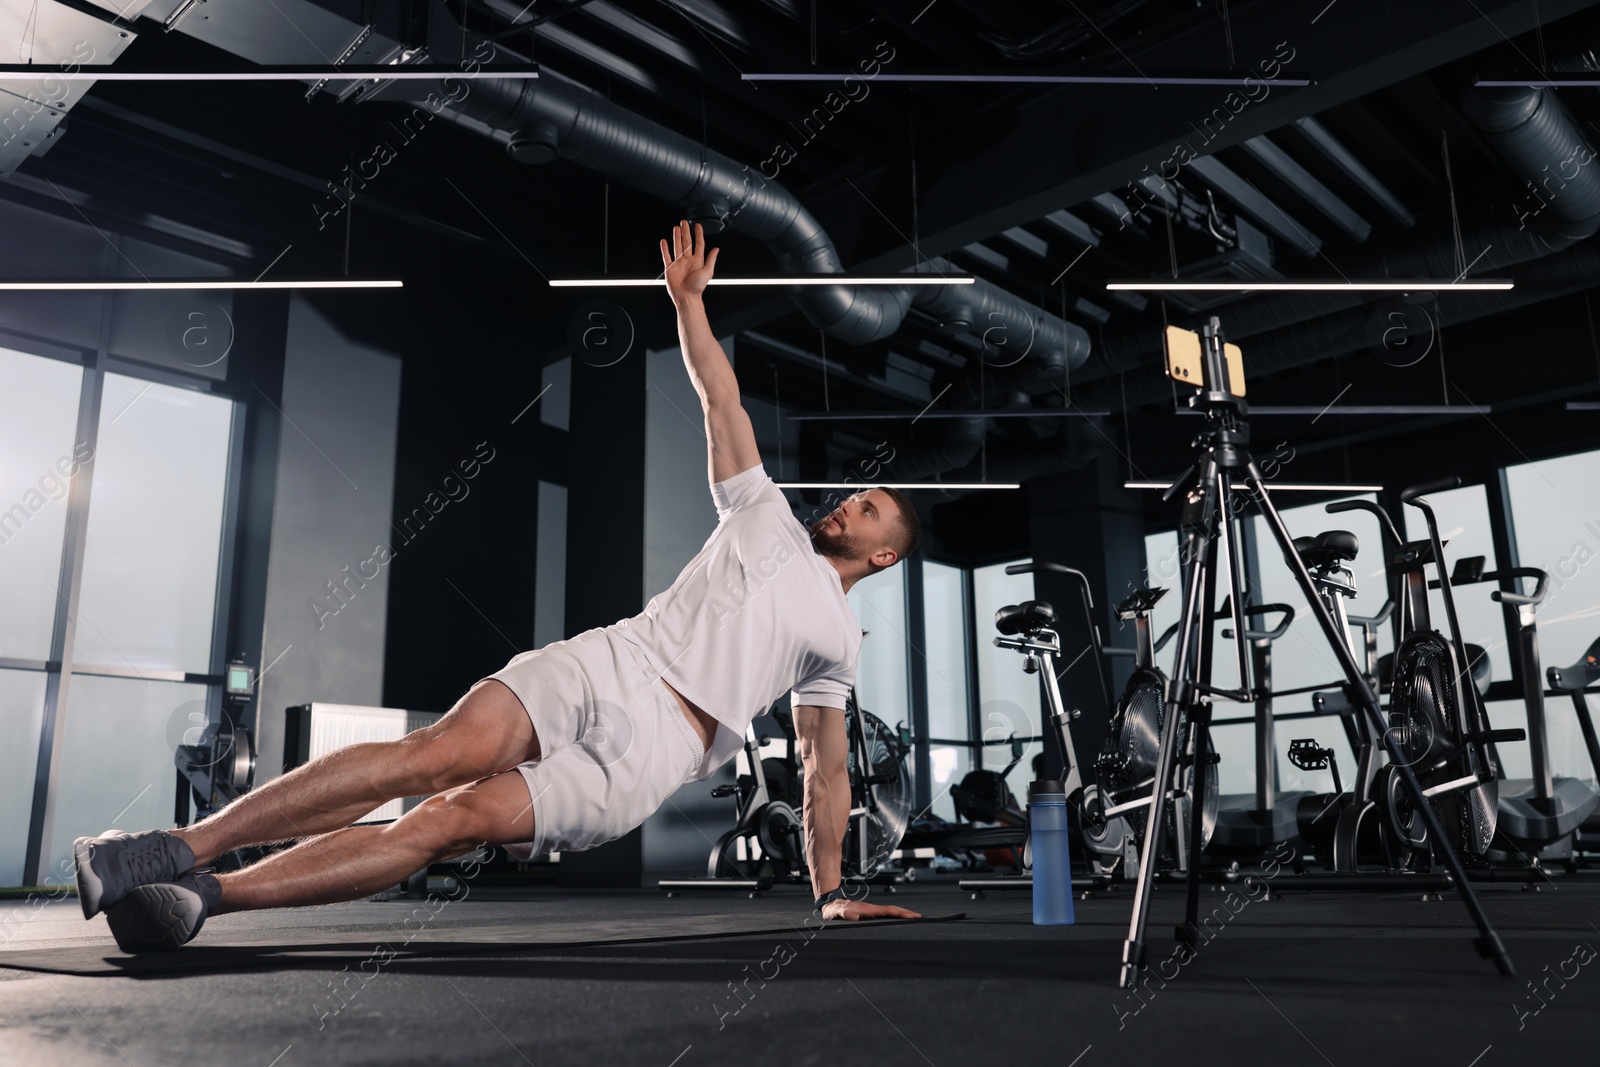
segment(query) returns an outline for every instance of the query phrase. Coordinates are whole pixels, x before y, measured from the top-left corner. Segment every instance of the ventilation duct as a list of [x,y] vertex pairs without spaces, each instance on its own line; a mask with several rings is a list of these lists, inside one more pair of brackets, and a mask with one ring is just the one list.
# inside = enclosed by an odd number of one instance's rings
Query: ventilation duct
[[[615,104],[592,91],[544,70],[537,82],[482,78],[462,101],[439,113],[505,145],[510,156],[523,162],[545,162],[561,158],[609,180],[621,182],[680,207],[713,233],[726,228],[759,240],[771,250],[781,270],[799,274],[841,273],[843,268],[833,242],[817,220],[784,188],[755,170]],[[854,345],[883,340],[897,331],[912,303],[953,332],[971,332],[990,339],[1032,338],[1035,355],[1056,354],[1077,366],[1088,358],[1090,344],[1086,332],[980,279],[971,286],[808,286],[793,296],[810,323]],[[945,272],[955,269],[946,261],[932,261],[921,270]]]

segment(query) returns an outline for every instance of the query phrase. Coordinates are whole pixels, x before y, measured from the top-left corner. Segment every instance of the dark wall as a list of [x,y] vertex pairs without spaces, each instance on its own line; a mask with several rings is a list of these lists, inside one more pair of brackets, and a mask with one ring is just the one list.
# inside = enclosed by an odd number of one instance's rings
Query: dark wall
[[541,355],[551,347],[550,321],[561,313],[538,287],[479,270],[469,276],[444,269],[437,277],[407,278],[407,288],[374,303],[355,332],[402,354],[403,369],[391,544],[397,550],[390,579],[384,686],[384,704],[420,710],[447,710],[476,681],[532,645],[535,587],[535,537],[540,459],[557,432],[539,422],[537,407],[517,418],[540,391]]

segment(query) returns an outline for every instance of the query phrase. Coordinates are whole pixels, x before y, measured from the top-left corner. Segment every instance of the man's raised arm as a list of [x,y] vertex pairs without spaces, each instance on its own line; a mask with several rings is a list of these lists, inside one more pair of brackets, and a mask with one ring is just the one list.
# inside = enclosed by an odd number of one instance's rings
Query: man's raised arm
[[706,252],[702,226],[682,221],[674,228],[670,252],[666,240],[660,241],[668,290],[677,310],[679,336],[685,363],[703,408],[708,449],[710,483],[715,484],[760,464],[761,459],[749,418],[742,406],[738,383],[731,364],[712,331],[703,305],[703,293],[712,276],[719,249]]

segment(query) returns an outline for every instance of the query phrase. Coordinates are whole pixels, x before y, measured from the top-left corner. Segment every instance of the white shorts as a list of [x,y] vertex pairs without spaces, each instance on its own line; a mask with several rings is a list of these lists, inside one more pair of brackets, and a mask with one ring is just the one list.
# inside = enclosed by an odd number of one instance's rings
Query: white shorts
[[529,789],[536,833],[532,842],[508,846],[513,856],[523,859],[553,851],[580,851],[619,838],[645,821],[672,793],[701,772],[705,747],[677,702],[636,646],[611,629],[601,628],[517,656],[490,677],[506,685],[524,705],[539,741],[541,758],[517,766]]

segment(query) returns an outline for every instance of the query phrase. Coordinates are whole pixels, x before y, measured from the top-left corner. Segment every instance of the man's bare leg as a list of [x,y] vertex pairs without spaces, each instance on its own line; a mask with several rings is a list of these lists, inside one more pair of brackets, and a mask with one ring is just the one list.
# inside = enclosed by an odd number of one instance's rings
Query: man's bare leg
[[[528,715],[518,698],[499,681],[488,680],[472,688],[440,722],[393,742],[355,744],[326,754],[251,791],[208,818],[192,826],[171,831],[189,846],[201,866],[236,848],[329,833],[341,829],[391,799],[432,793],[477,780],[539,757],[540,749]],[[402,873],[401,877],[423,866],[420,862]]]
[[309,839],[239,871],[217,875],[223,891],[220,912],[321,904],[362,898],[398,883],[429,864],[463,854],[481,845],[533,841],[534,821],[527,785],[519,772],[510,771],[437,794],[395,822],[386,825],[352,826]]
[[483,843],[507,843],[532,840],[535,828],[529,792],[520,773],[507,772],[436,794],[392,825],[351,827],[308,840],[233,875],[194,870],[172,881],[139,884],[106,910],[108,925],[120,948],[128,952],[176,949],[196,937],[209,915],[230,911],[327,903],[358,898],[390,885],[431,862],[462,854]]

